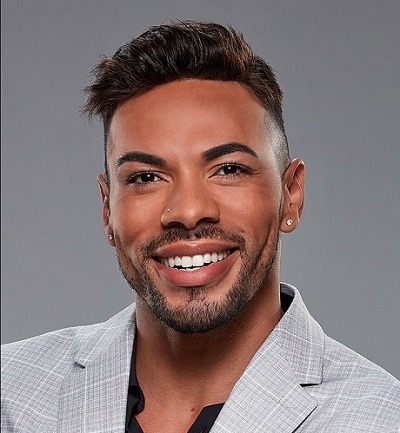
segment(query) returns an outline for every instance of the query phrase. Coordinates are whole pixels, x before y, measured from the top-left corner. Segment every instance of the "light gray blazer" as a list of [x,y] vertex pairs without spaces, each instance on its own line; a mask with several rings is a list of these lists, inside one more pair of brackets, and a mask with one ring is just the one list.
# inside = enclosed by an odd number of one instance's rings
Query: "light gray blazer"
[[[258,351],[235,386],[212,428],[212,433],[302,432],[335,433],[373,432],[380,433],[400,432],[400,383],[384,370],[325,335],[321,328],[308,312],[299,293],[294,287],[282,284],[282,290],[294,297],[293,301],[285,315]],[[135,324],[134,306],[130,306],[106,322],[94,325],[64,329],[3,346],[2,355],[2,417],[1,432],[76,433],[124,433],[127,392]]]

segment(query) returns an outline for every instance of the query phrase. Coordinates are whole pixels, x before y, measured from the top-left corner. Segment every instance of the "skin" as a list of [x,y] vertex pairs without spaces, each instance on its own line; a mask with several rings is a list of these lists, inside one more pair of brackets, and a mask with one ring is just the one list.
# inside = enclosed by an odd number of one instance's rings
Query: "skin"
[[[204,406],[224,402],[254,354],[282,316],[279,293],[280,232],[292,232],[298,225],[303,209],[304,163],[298,159],[292,161],[282,177],[279,172],[275,157],[265,128],[265,110],[254,96],[239,83],[196,80],[184,80],[158,87],[119,106],[111,122],[108,149],[109,183],[102,174],[98,176],[103,206],[104,229],[109,243],[116,248],[118,259],[124,275],[137,292],[137,375],[146,398],[146,408],[137,418],[146,433],[156,431],[186,432]],[[162,263],[163,258],[226,250],[231,254],[226,259],[192,272],[171,269]],[[172,321],[165,323],[157,311],[154,292]],[[243,302],[233,307],[230,298],[235,286]],[[289,227],[286,222],[289,218],[294,222]]]

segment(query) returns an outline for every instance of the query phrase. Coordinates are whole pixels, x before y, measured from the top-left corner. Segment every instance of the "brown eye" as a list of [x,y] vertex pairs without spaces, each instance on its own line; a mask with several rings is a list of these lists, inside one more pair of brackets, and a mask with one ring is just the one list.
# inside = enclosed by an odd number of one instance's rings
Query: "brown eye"
[[160,180],[159,176],[152,172],[143,172],[145,173],[140,173],[129,177],[129,183],[139,184],[143,184],[156,182]]
[[236,176],[244,173],[248,173],[250,171],[241,165],[234,163],[226,163],[221,166],[218,170],[216,174],[220,176]]
[[240,170],[240,169],[237,165],[229,164],[221,168],[221,172],[222,170],[223,174],[228,175],[237,174]]

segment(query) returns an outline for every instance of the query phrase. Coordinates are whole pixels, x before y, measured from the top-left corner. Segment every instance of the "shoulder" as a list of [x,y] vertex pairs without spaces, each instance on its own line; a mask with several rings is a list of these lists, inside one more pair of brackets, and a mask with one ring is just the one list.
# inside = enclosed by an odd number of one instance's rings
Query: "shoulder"
[[79,333],[93,332],[97,325],[92,326],[71,328],[47,333],[42,335],[2,346],[1,355],[1,408],[2,416],[1,427],[2,431],[17,431],[17,426],[26,425],[32,426],[26,431],[50,431],[44,426],[52,426],[56,424],[60,389],[66,375],[72,370],[74,355],[78,347]]
[[83,352],[86,356],[90,353],[94,353],[96,349],[101,350],[109,344],[124,330],[134,321],[133,315],[134,309],[134,303],[115,315],[105,322],[89,325],[79,326],[67,328],[50,332],[34,337],[12,343],[6,344],[1,347],[1,358],[2,372],[6,377],[15,375],[20,371],[25,371],[37,368],[44,369],[62,374],[63,370],[74,360],[76,355]]
[[3,379],[12,378],[20,379],[19,373],[23,371],[40,370],[49,371],[56,374],[62,374],[71,364],[76,357],[86,359],[104,350],[123,332],[134,323],[134,314],[135,306],[132,304],[106,321],[96,324],[72,327],[50,332],[24,340],[3,345],[1,353],[1,364]]
[[49,370],[54,372],[61,371],[67,360],[73,357],[78,345],[79,339],[84,335],[95,332],[101,324],[87,326],[75,327],[49,332],[38,336],[8,344],[2,345],[1,349],[2,378],[6,379],[15,375],[18,377],[19,373],[29,371],[36,368]]
[[311,387],[307,390],[318,400],[318,407],[317,412],[321,414],[321,431],[328,425],[336,431],[345,432],[361,431],[370,432],[393,432],[400,428],[400,382],[386,371],[380,367],[349,348],[329,337],[325,337],[322,377],[322,381],[319,386]]
[[2,406],[9,404],[22,404],[33,391],[37,392],[41,389],[45,394],[52,390],[56,393],[63,379],[73,367],[75,355],[79,349],[81,337],[96,332],[100,325],[94,325],[68,328],[51,332],[24,340],[1,346],[1,384]]
[[348,347],[330,337],[325,335],[324,356],[324,377],[328,379],[339,379],[348,378],[377,376],[382,379],[396,379],[382,368]]
[[319,324],[312,317],[305,306],[299,293],[293,286],[283,285],[283,295],[293,298],[280,326],[281,344],[285,351],[285,357],[289,359],[294,372],[305,392],[315,399],[316,408],[304,423],[299,431],[311,431],[351,433],[355,431],[375,433],[399,431],[400,425],[400,382],[394,377],[380,367],[349,348],[326,335]]
[[326,335],[325,340],[323,364],[323,383],[336,383],[350,390],[353,388],[369,388],[372,390],[382,390],[385,392],[392,390],[399,390],[400,382],[388,372],[376,364],[370,361],[358,353]]
[[1,387],[2,431],[15,431],[15,425],[28,425],[32,427],[26,431],[55,431],[57,421],[61,389],[67,378],[82,367],[82,362],[88,362],[103,353],[127,335],[132,335],[133,308],[130,306],[105,322],[91,325],[73,327],[51,332],[35,337],[2,346],[1,357]]

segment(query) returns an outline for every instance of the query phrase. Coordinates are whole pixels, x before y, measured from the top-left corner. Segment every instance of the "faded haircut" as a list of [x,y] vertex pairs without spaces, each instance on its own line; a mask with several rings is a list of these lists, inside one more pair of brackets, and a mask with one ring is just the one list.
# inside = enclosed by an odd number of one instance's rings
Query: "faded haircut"
[[145,93],[161,85],[185,79],[198,79],[236,82],[246,87],[258,100],[266,110],[266,126],[281,175],[290,163],[289,152],[282,114],[282,92],[271,67],[260,57],[254,54],[250,46],[244,39],[242,34],[234,30],[231,26],[225,27],[219,24],[208,22],[178,21],[151,27],[145,32],[128,43],[120,47],[112,57],[103,57],[92,72],[94,82],[85,89],[88,99],[83,111],[89,118],[98,117],[103,123],[104,131],[105,174],[108,180],[107,151],[108,134],[112,118],[120,104],[131,98]]

